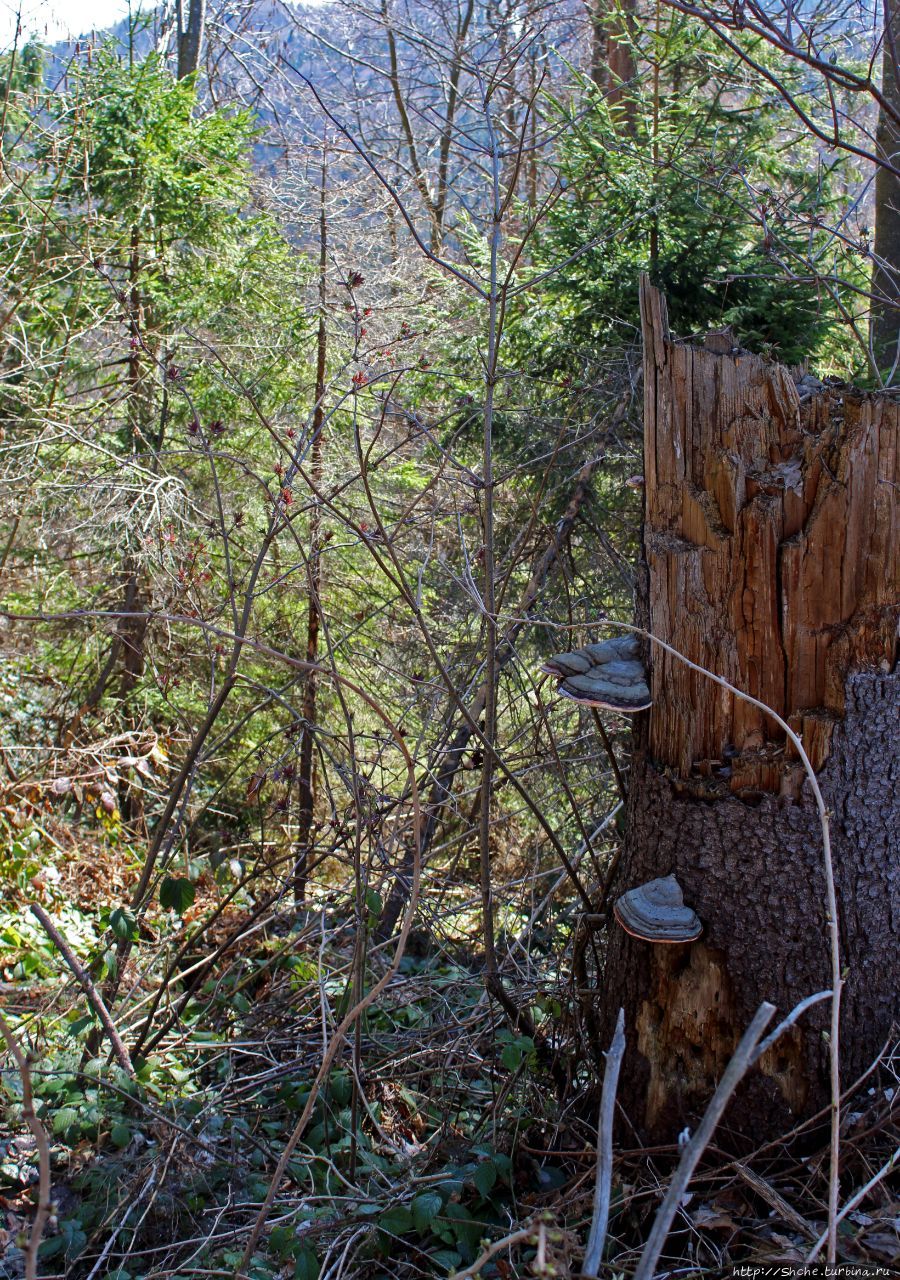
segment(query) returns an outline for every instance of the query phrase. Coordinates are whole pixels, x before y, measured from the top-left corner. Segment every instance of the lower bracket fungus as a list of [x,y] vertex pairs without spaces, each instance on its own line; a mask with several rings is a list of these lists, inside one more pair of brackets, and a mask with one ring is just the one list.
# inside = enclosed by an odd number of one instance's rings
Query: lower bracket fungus
[[684,903],[682,889],[674,875],[668,875],[627,891],[614,903],[614,914],[621,927],[632,936],[648,942],[673,944],[691,942],[700,936],[703,926],[695,912]]

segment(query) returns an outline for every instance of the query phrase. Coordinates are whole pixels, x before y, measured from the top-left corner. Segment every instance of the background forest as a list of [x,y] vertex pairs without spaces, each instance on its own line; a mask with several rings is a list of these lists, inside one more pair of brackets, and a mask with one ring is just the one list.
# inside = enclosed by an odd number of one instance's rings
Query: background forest
[[[593,1009],[602,970],[632,752],[629,718],[560,699],[541,667],[551,654],[604,638],[601,622],[633,622],[641,572],[643,382],[638,284],[642,272],[664,292],[679,337],[732,327],[735,343],[828,384],[876,388],[896,382],[900,236],[895,159],[900,100],[883,14],[852,5],[768,6],[557,0],[346,0],[302,6],[195,0],[50,48],[21,32],[3,57],[0,350],[0,987],[4,1005],[3,1276],[252,1277],[579,1276],[590,1222],[603,1050]],[[741,1178],[720,1150],[683,1206],[665,1254],[681,1275],[714,1275],[745,1259],[802,1261],[826,1220],[822,1160]],[[616,1156],[604,1274],[633,1275],[679,1144],[646,1148],[625,1128]],[[842,1226],[850,1258],[884,1263],[897,1258],[897,1205],[886,1193]],[[858,1180],[875,1172],[895,1114],[880,1077]]]

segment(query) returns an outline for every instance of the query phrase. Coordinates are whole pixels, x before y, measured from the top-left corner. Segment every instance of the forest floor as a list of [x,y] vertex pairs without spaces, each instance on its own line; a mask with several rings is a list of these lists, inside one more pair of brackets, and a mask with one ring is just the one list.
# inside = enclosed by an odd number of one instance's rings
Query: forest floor
[[[234,1274],[273,1180],[276,1162],[305,1106],[328,1040],[355,992],[355,929],[323,892],[302,913],[248,901],[222,910],[204,937],[204,955],[184,954],[155,1015],[154,1032],[127,1072],[112,1059],[105,1041],[92,1057],[87,1041],[95,1025],[83,994],[27,905],[42,902],[75,952],[88,957],[136,876],[137,864],[114,827],[65,815],[37,792],[9,799],[1,814],[7,893],[0,916],[3,1005],[20,1044],[26,1046],[36,1114],[49,1144],[53,1204],[40,1249],[39,1275],[121,1279]],[[531,937],[520,949],[514,996],[546,1014],[534,1038],[512,1032],[484,993],[478,953],[462,931],[439,942],[424,923],[411,934],[397,973],[338,1052],[281,1182],[248,1272],[251,1277],[410,1277],[463,1273],[490,1246],[511,1236],[477,1271],[485,1277],[578,1276],[593,1207],[599,1064],[591,1065],[570,980]],[[666,1275],[716,1277],[743,1263],[800,1266],[826,1227],[828,1141],[821,1120],[750,1151],[731,1146],[726,1124],[705,1156],[665,1247]],[[679,1152],[677,1146],[643,1147],[622,1116],[615,1159],[605,1275],[631,1275]],[[2,1276],[19,1277],[38,1195],[40,1147],[25,1121],[21,1079],[10,1063],[2,1079],[8,1105],[0,1139]],[[845,1190],[865,1185],[898,1147],[898,1047],[890,1047],[846,1096],[842,1175]],[[887,1177],[861,1209],[850,1211],[840,1224],[840,1259],[896,1271],[900,1202]],[[169,922],[148,917],[140,928],[150,962],[130,960],[124,978],[123,1035],[134,1044],[162,961],[153,948]],[[222,886],[204,873],[181,929],[222,906]],[[365,982],[384,974],[392,943],[368,954]]]

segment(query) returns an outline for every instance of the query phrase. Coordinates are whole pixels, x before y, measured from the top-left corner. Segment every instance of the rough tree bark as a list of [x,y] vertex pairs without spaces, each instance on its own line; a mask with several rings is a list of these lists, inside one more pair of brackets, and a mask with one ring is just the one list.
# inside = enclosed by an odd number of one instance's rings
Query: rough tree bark
[[[669,337],[664,299],[644,280],[641,297],[645,350],[645,501],[643,622],[651,633],[773,708],[801,734],[831,813],[842,953],[847,972],[842,1021],[842,1062],[846,1081],[873,1059],[898,1016],[896,941],[900,920],[900,763],[896,752],[900,683],[895,667],[900,570],[897,511],[899,395],[822,384],[735,348],[722,333],[695,347]],[[674,946],[640,942],[612,925],[600,1030],[606,1044],[619,1006],[625,1008],[630,1045],[621,1097],[631,1118],[648,1136],[669,1139],[700,1112],[744,1028],[764,998],[786,1013],[800,998],[830,986],[821,833],[802,767],[772,720],[654,646],[651,674],[653,709],[637,718],[626,839],[616,893],[673,871],[705,927],[699,942]],[[734,1101],[726,1118],[733,1137],[770,1135],[828,1102],[827,1001],[809,1013],[766,1057]]]

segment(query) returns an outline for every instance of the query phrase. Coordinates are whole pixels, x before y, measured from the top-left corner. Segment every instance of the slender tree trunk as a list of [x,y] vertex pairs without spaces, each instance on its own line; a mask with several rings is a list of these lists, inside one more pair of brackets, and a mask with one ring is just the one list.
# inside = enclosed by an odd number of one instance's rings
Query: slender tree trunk
[[[131,696],[143,675],[145,667],[145,647],[148,619],[145,610],[151,604],[140,559],[133,544],[125,548],[122,558],[120,611],[122,615],[101,671],[73,717],[60,732],[60,742],[68,745],[79,731],[85,716],[97,706],[117,678],[121,713],[129,727],[135,727],[130,715]],[[131,349],[127,364],[127,404],[128,420],[121,437],[122,448],[132,461],[142,460],[150,445],[149,432],[150,408],[146,392],[143,352],[147,338],[143,300],[140,287],[141,245],[139,230],[134,226],[130,235],[128,309]],[[120,788],[120,809],[127,822],[138,821],[143,815],[140,796],[123,782]],[[155,445],[157,451],[162,445],[162,427]]]
[[[295,866],[295,900],[298,905],[305,901],[315,797],[314,790],[314,739],[316,720],[317,680],[314,670],[306,674],[302,710],[303,721],[299,751],[299,793],[297,858]],[[327,154],[323,140],[320,190],[319,247],[319,314],[312,445],[311,450],[310,473],[314,491],[320,492],[323,466],[324,401],[327,357],[327,334],[325,318],[328,250],[326,201],[327,185]],[[317,663],[319,647],[321,576],[321,511],[316,500],[310,518],[306,658],[309,663]]]
[[479,827],[479,861],[482,904],[482,939],[484,950],[484,981],[487,992],[504,1003],[504,985],[497,968],[493,906],[491,812],[495,768],[494,751],[497,742],[498,651],[499,632],[496,612],[496,570],[494,506],[495,492],[493,427],[499,351],[502,332],[502,318],[500,309],[499,262],[502,238],[501,164],[500,153],[488,106],[485,111],[492,155],[493,214],[489,247],[490,257],[490,288],[485,376],[481,508],[484,573],[482,597],[484,609],[485,661],[484,749],[481,776]]
[[[644,281],[641,296],[645,349],[645,584],[642,621],[654,636],[774,709],[800,734],[830,809],[842,958],[846,969],[840,1050],[846,1080],[873,1059],[897,1016],[896,929],[900,911],[900,809],[896,757],[900,678],[894,670],[900,582],[897,496],[900,405],[894,397],[794,380],[787,369],[731,347],[720,335],[700,348],[671,340],[664,299]],[[639,941],[612,924],[600,1032],[605,1046],[619,1006],[626,1008],[630,1062],[623,1078],[622,1100],[631,1118],[649,1136],[669,1140],[701,1111],[743,1030],[764,998],[786,1013],[800,998],[831,986],[821,831],[803,768],[771,719],[654,646],[651,671],[653,706],[637,722],[625,845],[615,894],[673,872],[705,929],[694,944],[664,945]],[[828,1103],[827,1002],[814,1008],[764,1059],[728,1110],[733,1133],[757,1139]]]
[[189,0],[187,20],[184,19],[184,0],[176,0],[177,30],[177,79],[181,80],[197,71],[200,61],[205,23],[206,0]]
[[635,25],[634,0],[621,0],[621,6],[609,35],[608,46],[608,100],[619,131],[632,136],[635,128],[635,109],[633,97],[633,87],[638,72],[633,50],[633,40]]
[[420,158],[415,134],[402,88],[396,36],[392,23],[389,0],[382,0],[381,15],[387,39],[389,58],[389,78],[407,149],[413,180],[431,222],[431,244],[434,251],[439,251],[442,236],[436,203],[429,184],[427,171]]
[[464,9],[458,20],[453,56],[449,70],[446,114],[441,131],[433,228],[434,232],[431,248],[436,253],[441,251],[449,189],[451,148],[455,131],[455,121],[459,98],[463,51],[474,12],[474,0],[466,0]]
[[[900,381],[900,178],[884,167],[878,167],[875,179],[875,207],[873,292],[875,296],[871,312],[871,342],[875,362],[892,384]],[[900,8],[897,0],[885,0],[885,19],[882,62],[882,92],[894,109],[900,114]],[[900,169],[900,124],[883,108],[879,116],[876,140],[877,155]]]
[[538,204],[538,119],[539,115],[538,90],[539,79],[538,75],[536,50],[532,49],[529,56],[529,96],[531,103],[531,110],[528,128],[526,175],[526,196],[530,216],[534,217]]
[[591,51],[590,74],[595,85],[605,92],[613,116],[626,134],[633,134],[635,125],[634,104],[631,95],[631,87],[637,74],[632,45],[634,26],[634,0],[624,0],[614,19],[610,15],[613,7],[608,0],[592,0],[589,9],[591,25]]
[[[144,590],[144,570],[132,546],[124,553],[122,611],[124,615],[119,627],[118,644],[114,642],[122,657],[119,690],[122,716],[130,728],[135,727],[131,704],[134,691],[144,674],[145,648],[148,620],[145,609],[150,602]],[[149,417],[142,366],[142,344],[146,341],[143,304],[140,285],[140,232],[134,227],[131,234],[129,269],[129,322],[132,344],[128,368],[130,430],[129,441],[132,460],[141,459],[148,451]],[[123,781],[119,790],[119,806],[126,823],[138,823],[143,821],[143,807],[140,794]]]

